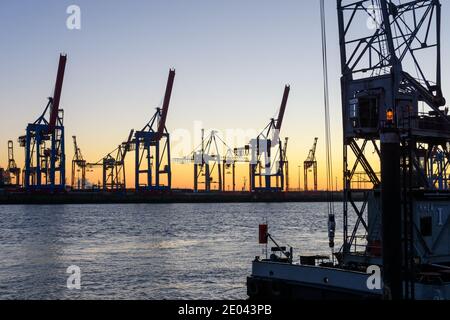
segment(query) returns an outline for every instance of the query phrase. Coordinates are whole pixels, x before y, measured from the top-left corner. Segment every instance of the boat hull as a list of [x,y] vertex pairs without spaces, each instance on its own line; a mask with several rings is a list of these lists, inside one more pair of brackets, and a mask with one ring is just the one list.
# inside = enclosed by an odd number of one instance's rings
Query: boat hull
[[247,293],[250,300],[332,300],[380,300],[382,296],[375,294],[369,294],[347,290],[341,290],[338,288],[332,288],[318,285],[314,286],[309,284],[291,281],[254,277],[247,277]]
[[288,299],[303,300],[365,300],[382,299],[381,290],[370,290],[367,286],[368,274],[339,269],[320,267],[287,264],[263,261],[253,261],[252,275],[247,278],[247,293],[250,299],[257,299],[284,300]]

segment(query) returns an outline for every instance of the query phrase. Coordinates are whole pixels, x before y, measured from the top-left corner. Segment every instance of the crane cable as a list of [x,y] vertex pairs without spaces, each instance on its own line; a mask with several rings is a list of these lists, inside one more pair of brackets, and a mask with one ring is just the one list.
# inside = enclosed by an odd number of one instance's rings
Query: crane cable
[[327,190],[328,228],[329,246],[332,251],[332,256],[334,261],[333,257],[335,242],[334,244],[335,230],[334,198],[333,195],[333,170],[332,153],[331,136],[330,119],[329,96],[328,73],[327,41],[326,28],[326,20],[324,0],[320,0],[321,27],[322,37],[322,48],[323,70],[324,92],[325,127],[326,147],[326,170]]

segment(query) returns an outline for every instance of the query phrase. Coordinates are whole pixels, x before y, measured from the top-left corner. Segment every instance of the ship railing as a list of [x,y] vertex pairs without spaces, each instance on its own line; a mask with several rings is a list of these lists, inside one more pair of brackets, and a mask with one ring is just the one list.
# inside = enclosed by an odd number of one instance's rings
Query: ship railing
[[366,252],[368,242],[367,241],[367,236],[365,235],[357,235],[353,237],[350,237],[352,236],[347,237],[347,243],[351,245],[350,250],[351,248],[351,252],[356,253],[362,253]]
[[407,130],[431,131],[441,133],[445,133],[450,134],[450,129],[447,122],[432,112],[428,113],[423,112],[413,113],[409,113],[405,111],[400,118],[398,122],[398,127]]

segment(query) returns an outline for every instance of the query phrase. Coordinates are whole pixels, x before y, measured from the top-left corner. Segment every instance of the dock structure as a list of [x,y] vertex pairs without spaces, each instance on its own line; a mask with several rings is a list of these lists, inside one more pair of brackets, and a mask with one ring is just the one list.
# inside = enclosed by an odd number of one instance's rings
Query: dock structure
[[[8,204],[12,205],[19,204],[44,204],[48,205],[71,204],[113,204],[117,203],[124,204],[147,204],[197,203],[201,204],[214,203],[278,203],[282,202],[293,203],[314,203],[325,202],[328,197],[327,192],[294,192],[272,193],[251,193],[247,191],[241,192],[224,192],[218,191],[212,192],[198,191],[179,189],[172,189],[171,191],[137,192],[129,190],[117,192],[111,191],[103,191],[101,188],[92,190],[76,190],[71,192],[61,193],[44,193],[26,192],[22,189],[0,189],[0,205]],[[333,197],[337,201],[342,201],[342,193],[334,193]],[[362,196],[357,196],[357,199],[362,200]]]

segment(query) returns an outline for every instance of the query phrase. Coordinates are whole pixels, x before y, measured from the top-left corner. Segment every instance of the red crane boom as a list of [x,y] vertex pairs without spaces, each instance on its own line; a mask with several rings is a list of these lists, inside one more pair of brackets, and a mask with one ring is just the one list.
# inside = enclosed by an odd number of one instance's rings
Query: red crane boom
[[285,88],[281,105],[275,129],[279,131],[281,130],[281,128],[285,112],[289,96],[290,90],[290,86],[286,84]]
[[56,80],[53,98],[52,99],[52,104],[50,112],[49,128],[49,132],[53,132],[56,125],[57,117],[58,117],[61,94],[64,76],[67,56],[62,54],[60,56],[59,63]]
[[164,133],[166,121],[167,116],[171,98],[175,75],[175,70],[171,69],[169,72],[168,82],[167,82],[165,94],[162,108],[161,112],[161,116],[158,123],[158,127],[157,132],[155,136],[155,140],[158,141],[161,139]]

